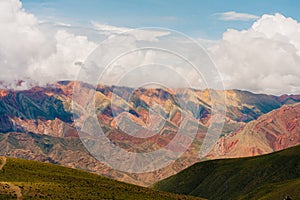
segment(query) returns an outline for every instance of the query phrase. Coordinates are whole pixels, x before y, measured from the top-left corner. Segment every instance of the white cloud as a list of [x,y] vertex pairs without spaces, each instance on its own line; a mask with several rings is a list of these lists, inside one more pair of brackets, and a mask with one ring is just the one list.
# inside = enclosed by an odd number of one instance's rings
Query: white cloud
[[77,74],[81,66],[75,63],[85,62],[84,61],[89,54],[95,49],[97,45],[92,42],[89,42],[87,36],[77,36],[68,32],[64,30],[60,30],[54,35],[56,46],[56,51],[48,57],[38,62],[36,62],[29,66],[28,72],[30,77],[44,77],[39,81],[44,83],[51,82],[58,80],[63,80],[76,79]]
[[55,22],[54,24],[58,26],[65,27],[71,27],[72,25],[68,23],[60,22]]
[[25,11],[22,7],[22,3],[18,0],[2,0],[0,3],[0,67],[1,69],[0,80],[5,82],[6,85],[14,86],[20,79],[28,81],[22,83],[21,88],[31,84],[29,80],[43,84],[47,81],[53,81],[58,78],[73,79],[75,78],[75,73],[78,68],[74,63],[77,61],[83,61],[88,54],[96,47],[96,44],[89,42],[87,38],[82,36],[76,36],[65,31],[57,31],[54,33],[45,31],[41,28],[41,24],[35,16]]
[[209,49],[211,55],[218,66],[225,80],[225,84],[227,88],[235,88],[244,89],[257,92],[276,94],[291,93],[300,93],[300,24],[291,18],[287,18],[280,14],[273,15],[265,15],[255,22],[251,28],[247,30],[239,31],[230,29],[223,34],[223,38],[220,43]]
[[131,29],[123,27],[110,26],[110,25],[103,24],[93,21],[91,23],[95,29],[102,33],[103,34],[107,35],[116,34],[122,34],[122,33],[130,31]]
[[158,38],[164,36],[171,34],[167,31],[150,31],[139,29],[132,29],[123,27],[119,27],[103,24],[93,21],[91,22],[94,28],[100,33],[108,36],[117,35],[129,35],[134,36],[136,40],[153,41],[158,41]]
[[225,21],[245,21],[254,20],[259,18],[260,17],[252,14],[244,13],[240,13],[233,11],[228,11],[230,12],[218,13],[214,14],[220,17],[219,18],[219,19]]
[[[274,15],[264,15],[260,18],[247,30],[239,31],[231,29],[225,32],[221,41],[209,41],[198,39],[208,51],[218,67],[227,88],[248,90],[258,92],[275,94],[290,93],[300,93],[300,24],[291,18],[287,18],[278,13]],[[83,62],[97,46],[95,42],[90,41],[89,37],[80,35],[80,30],[72,31],[71,27],[54,24],[52,30],[50,25],[41,24],[35,16],[23,10],[20,0],[1,0],[0,5],[0,82],[6,82],[8,86],[23,88],[37,83],[41,84],[66,79],[76,79],[77,73],[81,66],[77,63]],[[142,69],[128,75],[129,84],[133,85],[147,79],[161,81],[166,81],[175,87],[182,87],[183,80],[176,74],[183,75],[196,82],[199,76],[192,70],[188,68],[188,64],[170,54],[149,50],[129,53],[114,63],[115,67],[113,71],[116,77],[130,71],[130,67],[152,63],[158,63],[174,67],[172,76],[170,68],[161,68],[157,65],[149,66],[150,71]],[[93,27],[98,30],[93,37],[102,35],[102,39],[115,35],[120,36],[122,41],[104,44],[107,48],[102,49],[108,57],[116,52],[129,48],[134,49],[143,44],[149,44],[169,50],[181,50],[189,61],[203,59],[196,51],[197,46],[180,37],[173,37],[172,32],[161,30],[134,30],[129,28],[104,25],[93,21]],[[209,74],[210,69],[202,68],[204,74]],[[213,79],[214,75],[210,77],[203,77],[207,79]],[[110,82],[113,76],[108,76]],[[18,82],[21,78],[24,82]],[[33,80],[31,84],[29,80]]]
[[[89,58],[86,63],[79,78],[79,80],[86,82],[95,83],[99,80],[102,84],[109,85],[119,85],[132,87],[143,86],[148,86],[146,84],[156,82],[162,85],[172,87],[199,87],[200,84],[203,89],[203,82],[199,83],[199,74],[195,68],[190,63],[183,59],[194,60],[199,58],[199,50],[194,42],[188,41],[185,37],[185,41],[182,41],[183,37],[178,37],[178,35],[171,34],[169,38],[164,38],[163,42],[150,41],[146,41],[141,42],[132,35],[126,35],[122,34],[115,37],[112,37],[107,40],[103,41],[101,45],[97,48]],[[101,80],[98,79],[101,73]],[[179,57],[176,53],[180,53]],[[211,71],[211,69],[206,70]]]
[[39,60],[46,56],[50,55],[53,50],[54,50],[54,46],[49,43],[47,36],[42,33],[39,29],[37,25],[38,21],[34,16],[25,12],[22,8],[22,4],[16,0],[10,1],[0,1],[0,53],[1,73],[0,78],[4,80],[8,78],[17,78],[25,72],[28,65],[35,60]]

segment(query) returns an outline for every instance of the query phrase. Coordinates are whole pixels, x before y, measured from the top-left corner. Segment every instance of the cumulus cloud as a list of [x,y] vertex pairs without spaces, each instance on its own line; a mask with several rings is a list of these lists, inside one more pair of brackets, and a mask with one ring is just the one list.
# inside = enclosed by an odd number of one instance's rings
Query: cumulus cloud
[[[162,86],[166,86],[174,88],[181,87],[186,87],[205,88],[203,79],[201,75],[189,61],[195,64],[203,65],[201,72],[212,76],[216,75],[211,73],[212,69],[206,66],[210,66],[213,64],[207,61],[208,56],[204,58],[205,51],[192,41],[185,38],[179,34],[172,33],[162,41],[145,40],[141,41],[137,40],[132,34],[127,35],[121,34],[103,41],[100,46],[96,49],[86,62],[80,74],[79,80],[86,82],[97,83],[99,80],[101,84],[112,85],[119,85],[133,87],[146,86],[155,82]],[[156,31],[147,29],[142,31],[149,32],[154,32]]]
[[239,13],[234,11],[230,11],[229,12],[219,13],[214,14],[220,17],[219,18],[219,19],[225,21],[244,21],[255,20],[259,18],[260,17],[252,14],[244,13]]
[[77,36],[68,32],[64,30],[60,30],[54,35],[56,47],[54,52],[49,56],[39,61],[35,62],[29,66],[28,73],[30,77],[43,77],[42,81],[46,83],[55,81],[54,78],[57,80],[63,80],[76,79],[77,74],[81,66],[80,63],[84,62],[87,56],[98,46],[94,43],[87,40],[89,39],[85,36]]
[[48,42],[47,36],[42,33],[39,29],[37,25],[38,21],[34,16],[25,12],[22,8],[22,3],[16,0],[10,1],[0,1],[0,49],[1,77],[2,80],[13,78],[17,78],[21,75],[23,75],[26,70],[26,66],[30,65],[34,60],[39,60],[46,56],[50,55],[55,48],[52,44]]
[[[3,85],[22,88],[31,85],[30,80],[35,83],[44,84],[48,81],[54,81],[54,79],[74,79],[78,66],[74,64],[77,61],[84,61],[85,58],[97,45],[87,40],[87,37],[74,35],[62,30],[58,31],[53,35],[49,34],[41,29],[38,19],[33,15],[25,11],[22,7],[22,3],[18,0],[2,0],[0,3],[0,62],[1,70],[0,79]],[[19,80],[26,80],[20,82]]]
[[244,89],[257,92],[276,94],[291,93],[300,93],[300,24],[291,18],[287,18],[280,14],[273,15],[263,15],[260,19],[256,21],[250,29],[241,31],[231,29],[224,33],[221,42],[208,49],[211,55],[218,66],[224,78],[224,82],[227,88],[235,88]]

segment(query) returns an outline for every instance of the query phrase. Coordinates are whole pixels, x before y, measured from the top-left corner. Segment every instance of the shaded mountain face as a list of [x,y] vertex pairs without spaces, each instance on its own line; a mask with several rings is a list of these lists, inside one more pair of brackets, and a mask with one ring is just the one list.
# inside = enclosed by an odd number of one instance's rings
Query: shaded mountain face
[[298,146],[278,152],[262,156],[246,158],[224,159],[201,162],[194,165],[186,169],[175,175],[155,184],[155,188],[164,191],[173,192],[179,194],[186,194],[196,196],[200,196],[204,198],[217,200],[226,199],[243,199],[247,200],[268,199],[283,199],[287,195],[291,196],[292,199],[300,199],[300,146]]
[[[135,91],[131,88],[110,86],[97,86],[94,100],[97,117],[102,130],[111,141],[118,146],[128,151],[135,152],[151,152],[166,146],[175,136],[182,123],[182,115],[189,116],[191,123],[185,127],[185,131],[197,130],[197,135],[191,146],[176,162],[165,168],[151,173],[131,174],[120,172],[112,169],[92,157],[81,142],[78,136],[85,137],[89,133],[77,132],[74,119],[80,120],[80,116],[73,115],[72,104],[77,111],[81,111],[82,105],[89,101],[88,96],[94,88],[87,84],[81,84],[82,95],[73,102],[72,95],[75,82],[66,81],[44,87],[37,87],[24,91],[0,90],[0,144],[0,154],[59,164],[91,171],[120,180],[141,185],[149,185],[175,173],[199,161],[198,154],[203,139],[210,124],[211,112],[211,101],[210,94],[213,92],[220,96],[225,93],[227,113],[222,135],[225,141],[237,132],[243,130],[248,126],[263,115],[279,108],[286,104],[294,104],[300,101],[300,95],[286,95],[279,97],[270,95],[256,94],[244,91],[232,90],[223,92],[210,90],[179,89],[175,90],[161,89],[139,89]],[[253,155],[273,152],[269,149],[277,150],[296,145],[300,135],[294,134],[295,140],[291,141],[288,138],[283,146],[277,139],[277,135],[273,132],[264,138],[266,146]],[[244,146],[241,141],[237,146],[230,148],[225,145],[227,150],[220,149],[211,153],[208,158],[211,159],[218,158],[223,155],[233,156],[250,156],[248,148],[243,154],[235,155],[229,152],[240,152],[240,148]],[[289,124],[276,124],[272,128],[277,129]],[[178,103],[178,98],[183,99],[185,104]],[[139,138],[140,134],[145,136],[152,135],[147,138]],[[222,146],[222,139],[217,145]],[[286,119],[287,123],[293,119]],[[235,134],[239,137],[244,134]],[[282,136],[288,133],[282,132]]]

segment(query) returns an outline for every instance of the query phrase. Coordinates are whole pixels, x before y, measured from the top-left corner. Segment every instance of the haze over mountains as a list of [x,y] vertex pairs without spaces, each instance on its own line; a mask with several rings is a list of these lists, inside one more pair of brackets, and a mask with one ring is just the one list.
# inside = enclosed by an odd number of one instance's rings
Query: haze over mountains
[[[37,87],[24,91],[0,90],[0,154],[10,156],[53,163],[86,170],[127,182],[143,185],[149,185],[176,173],[193,164],[203,160],[199,158],[199,151],[206,132],[210,124],[211,108],[210,91],[221,95],[222,91],[188,89],[184,90],[142,89],[134,91],[130,88],[122,87],[104,86],[98,85],[95,102],[98,120],[107,137],[118,146],[128,151],[136,152],[153,151],[163,147],[169,143],[176,134],[178,128],[181,124],[180,117],[183,113],[190,116],[191,121],[190,125],[185,127],[186,131],[197,129],[197,135],[188,150],[174,163],[162,169],[149,173],[131,174],[115,170],[98,161],[90,155],[80,140],[75,126],[72,108],[72,95],[75,82],[67,81],[44,87]],[[246,91],[230,90],[225,92],[227,112],[225,125],[220,138],[213,150],[204,159],[251,156],[265,154],[300,144],[299,125],[300,108],[298,103],[300,99],[300,95],[289,95],[277,96],[251,93]],[[126,134],[126,130],[136,130],[135,127],[153,136],[145,139]],[[184,109],[176,101],[176,97],[184,94],[185,104]],[[92,89],[87,84],[82,84],[83,91],[87,92]],[[82,98],[75,102],[75,107],[83,102],[86,96],[82,94]],[[112,93],[118,96],[118,101],[111,101]],[[162,126],[152,126],[161,121],[165,122]],[[155,110],[151,110],[154,104],[160,105]]]

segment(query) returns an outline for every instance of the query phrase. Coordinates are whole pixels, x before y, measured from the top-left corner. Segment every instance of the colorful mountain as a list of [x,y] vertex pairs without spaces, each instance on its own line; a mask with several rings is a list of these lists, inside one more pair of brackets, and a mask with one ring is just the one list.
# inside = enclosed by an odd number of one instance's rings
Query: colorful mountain
[[[257,141],[260,133],[266,133],[258,128],[264,123],[257,124],[257,134],[248,134],[247,129],[251,129],[250,125],[255,123],[272,111],[300,102],[300,95],[290,95],[276,96],[260,94],[254,94],[246,91],[232,90],[226,91],[183,89],[143,88],[136,90],[127,87],[107,86],[97,86],[95,91],[92,85],[69,81],[64,81],[42,87],[35,87],[25,91],[5,90],[0,90],[0,134],[0,155],[9,156],[52,163],[85,170],[126,182],[147,186],[176,173],[197,162],[201,161],[198,156],[199,150],[210,123],[212,102],[211,97],[212,92],[215,96],[225,96],[227,113],[222,136],[217,145],[206,159],[213,159],[223,157],[240,157],[268,153],[299,144],[299,134],[293,132],[291,137],[287,133],[291,128],[289,123],[294,123],[292,113],[285,123],[275,120],[273,127],[265,127],[271,130],[269,134],[263,135],[262,145],[253,150],[244,146],[242,141],[243,135],[248,135],[250,141]],[[184,124],[181,120],[182,115],[189,116],[190,122],[184,126],[185,131],[189,132],[197,130],[197,134],[189,149],[176,162],[165,168],[149,173],[130,174],[115,170],[98,161],[87,151],[79,138],[79,135],[86,137],[88,133],[78,132],[74,119],[81,120],[80,116],[75,115],[71,105],[78,112],[85,112],[84,106],[90,101],[88,97],[90,93],[95,94],[95,109],[99,123],[106,135],[113,143],[126,150],[136,152],[153,151],[165,146],[173,139],[177,132]],[[80,84],[81,95],[74,102],[72,97],[75,84]],[[135,135],[148,135],[152,136],[146,139],[135,137]],[[180,104],[178,100],[180,98],[185,102]],[[286,125],[285,133],[281,128]],[[280,133],[274,132],[273,129],[280,131]],[[294,108],[299,111],[299,105]],[[230,144],[236,142],[236,147]],[[289,116],[287,113],[281,116]]]
[[236,131],[228,135],[221,138],[210,155],[207,156],[215,159],[216,158],[228,158],[252,156],[260,155],[265,154],[295,146],[300,144],[300,104],[295,104],[291,105],[285,105],[278,109],[264,115],[263,115],[256,120],[251,121]]

